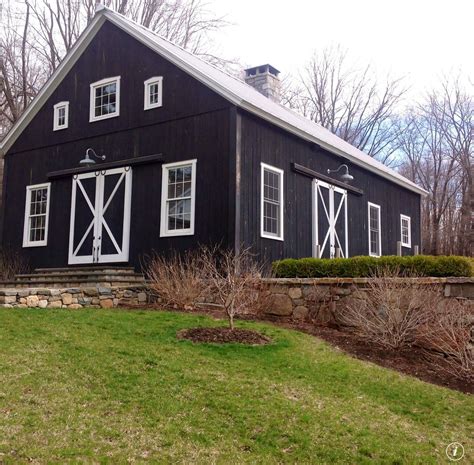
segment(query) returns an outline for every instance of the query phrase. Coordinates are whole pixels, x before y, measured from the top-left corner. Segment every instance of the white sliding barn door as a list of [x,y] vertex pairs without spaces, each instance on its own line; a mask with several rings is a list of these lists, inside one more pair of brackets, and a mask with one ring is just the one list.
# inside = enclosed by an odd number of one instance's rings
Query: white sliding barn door
[[82,174],[74,176],[72,186],[69,252],[68,264],[108,263],[128,261],[129,253],[132,170],[128,167]]
[[340,249],[340,257],[348,257],[348,229],[347,225],[348,221],[347,210],[347,191],[322,181],[314,180],[313,183],[313,256],[324,258],[332,258],[336,257],[336,249]]

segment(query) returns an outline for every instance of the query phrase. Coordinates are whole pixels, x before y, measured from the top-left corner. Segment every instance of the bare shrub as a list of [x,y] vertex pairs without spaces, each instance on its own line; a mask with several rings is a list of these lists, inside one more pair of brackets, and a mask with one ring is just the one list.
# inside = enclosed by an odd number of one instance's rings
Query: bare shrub
[[236,253],[231,250],[222,250],[217,247],[203,250],[204,267],[206,271],[206,275],[211,285],[211,289],[216,295],[218,300],[223,307],[228,319],[230,329],[234,330],[234,319],[236,315],[252,312],[254,307],[258,305],[261,296],[262,286],[261,281],[263,269],[263,265],[258,264],[250,252],[250,248],[245,248]]
[[474,334],[474,310],[469,306],[469,302],[451,299],[439,311],[433,314],[422,334],[420,334],[420,344],[430,350],[430,358],[440,367],[444,369],[449,375],[459,378],[474,381],[474,345],[472,345]]
[[4,248],[6,249],[0,249],[0,280],[12,280],[16,274],[27,273],[30,269],[28,260],[17,251],[12,249]]
[[194,309],[201,298],[205,296],[209,289],[209,283],[206,279],[206,270],[203,265],[202,253],[201,249],[196,251],[191,251],[181,255],[176,252],[167,257],[154,253],[152,256],[145,259],[144,269],[145,275],[149,281],[149,286],[162,300],[165,305],[173,308],[186,309]]
[[338,313],[338,321],[347,326],[353,327],[358,334],[368,341],[393,350],[410,346],[415,342],[419,329],[428,321],[430,313],[439,305],[441,297],[439,288],[428,284],[421,284],[414,279],[393,277],[399,274],[397,270],[390,272],[385,270],[369,280],[364,299],[349,299]]

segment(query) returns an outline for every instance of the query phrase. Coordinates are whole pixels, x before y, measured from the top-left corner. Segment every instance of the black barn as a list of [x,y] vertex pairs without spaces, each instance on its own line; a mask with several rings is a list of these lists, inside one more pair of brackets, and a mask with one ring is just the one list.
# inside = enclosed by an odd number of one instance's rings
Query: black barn
[[[99,11],[80,39],[0,146],[5,159],[2,217],[2,246],[23,252],[34,267],[62,267],[70,265],[115,263],[139,266],[142,255],[152,251],[186,250],[200,244],[222,244],[229,247],[250,246],[267,261],[285,257],[378,255],[415,253],[420,245],[420,199],[424,190],[317,125],[274,102],[278,71],[269,65],[247,70],[247,83],[234,78],[105,7]],[[259,87],[263,95],[248,84]],[[347,171],[354,178],[348,182]]]

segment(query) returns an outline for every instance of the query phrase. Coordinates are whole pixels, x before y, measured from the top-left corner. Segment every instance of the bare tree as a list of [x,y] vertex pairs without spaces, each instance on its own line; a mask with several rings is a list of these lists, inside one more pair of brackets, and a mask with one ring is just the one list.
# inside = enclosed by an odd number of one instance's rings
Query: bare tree
[[202,254],[204,266],[207,278],[211,284],[211,289],[216,295],[218,300],[223,307],[228,318],[230,330],[234,329],[234,320],[235,316],[251,310],[253,306],[257,304],[260,296],[258,287],[262,274],[263,266],[257,263],[251,253],[249,248],[242,248],[238,253],[231,250],[223,250],[217,248],[203,249]]
[[445,81],[438,90],[432,92],[421,102],[410,109],[398,129],[398,140],[399,150],[405,160],[402,167],[402,173],[423,187],[429,194],[423,203],[422,225],[425,252],[435,254],[456,254],[473,255],[472,207],[473,189],[473,173],[474,97],[461,87],[459,79],[455,79],[451,82]]
[[349,62],[347,51],[336,45],[314,54],[295,85],[283,89],[283,102],[363,151],[387,164],[395,162],[392,156],[396,149],[396,135],[393,130],[393,121],[396,116],[396,109],[406,90],[402,85],[401,79],[387,78],[385,83],[381,86],[371,65],[360,68]]

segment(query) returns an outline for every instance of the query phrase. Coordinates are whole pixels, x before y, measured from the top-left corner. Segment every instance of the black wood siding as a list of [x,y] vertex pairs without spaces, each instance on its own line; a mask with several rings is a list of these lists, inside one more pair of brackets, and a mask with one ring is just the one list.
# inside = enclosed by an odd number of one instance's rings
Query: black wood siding
[[[396,244],[400,239],[400,214],[411,216],[412,236],[412,251],[405,249],[403,253],[413,253],[413,245],[420,245],[420,195],[406,189],[379,176],[350,163],[345,160],[247,113],[241,111],[242,123],[242,147],[241,240],[243,244],[251,246],[268,261],[288,257],[312,257],[312,179],[292,171],[291,163],[297,163],[324,174],[328,168],[335,169],[342,163],[348,164],[351,173],[355,179],[350,184],[365,191],[361,197],[348,192],[348,216],[349,256],[368,255],[368,201],[381,206],[382,241],[382,255],[396,254]],[[261,161],[284,170],[284,192],[285,196],[284,219],[284,242],[260,237],[260,165]]]
[[[50,267],[67,266],[72,177],[52,181],[48,245],[44,247],[22,248],[26,186],[46,182],[48,172],[77,167],[87,148],[92,146],[98,154],[106,153],[108,162],[159,153],[164,155],[164,163],[197,158],[195,235],[160,239],[161,186],[162,168],[160,163],[133,167],[130,251],[130,263],[138,267],[142,255],[154,249],[160,252],[172,249],[185,250],[199,243],[229,243],[229,170],[232,165],[228,156],[232,146],[230,120],[234,111],[229,103],[200,83],[109,23],[105,23],[95,38],[43,108],[39,112],[8,153],[5,166],[7,183],[4,207],[5,222],[3,244],[7,247],[20,250],[28,257],[32,266]],[[120,116],[89,124],[89,83],[116,75],[121,75],[121,101]],[[143,109],[144,81],[153,76],[163,76],[163,107],[147,111]],[[64,100],[70,101],[69,129],[53,132],[53,104]]]

